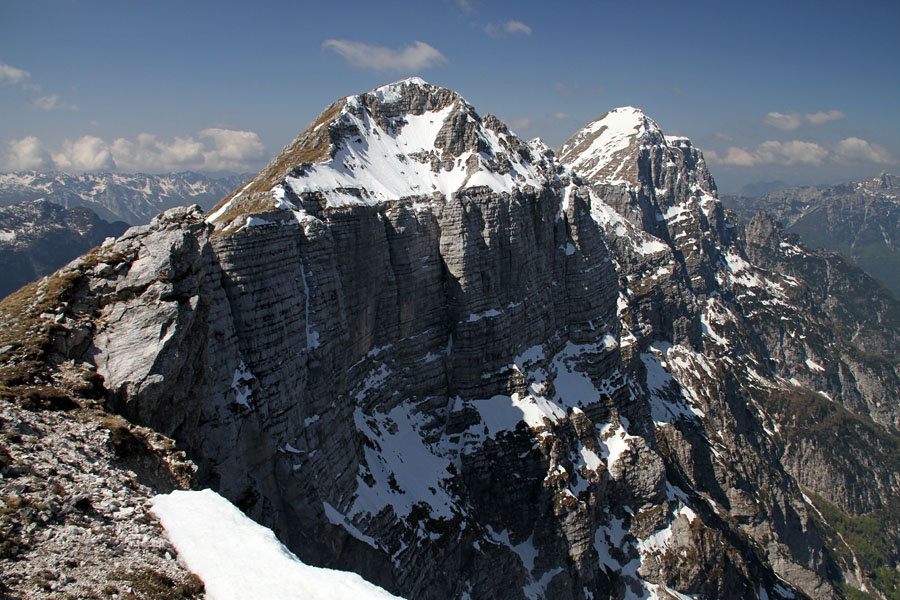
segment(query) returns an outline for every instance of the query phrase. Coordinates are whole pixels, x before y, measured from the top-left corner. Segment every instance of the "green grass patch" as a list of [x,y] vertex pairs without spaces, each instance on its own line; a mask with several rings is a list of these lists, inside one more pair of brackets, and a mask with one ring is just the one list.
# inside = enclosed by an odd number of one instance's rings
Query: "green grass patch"
[[[900,532],[900,499],[895,499],[888,505],[880,509],[864,515],[849,515],[809,489],[808,494],[825,520],[825,529],[827,534],[829,529],[835,533],[830,536],[832,549],[844,562],[847,567],[853,565],[853,556],[855,556],[863,573],[881,593],[890,600],[900,600],[900,572],[898,572],[898,532]],[[868,599],[874,596],[846,586],[845,590],[848,598]]]

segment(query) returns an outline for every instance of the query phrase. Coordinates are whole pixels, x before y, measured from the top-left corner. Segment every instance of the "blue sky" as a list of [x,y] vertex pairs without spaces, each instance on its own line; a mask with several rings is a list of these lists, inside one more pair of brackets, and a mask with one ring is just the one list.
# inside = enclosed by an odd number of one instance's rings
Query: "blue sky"
[[722,191],[751,182],[780,179],[793,183],[828,183],[900,169],[900,1],[676,2],[490,2],[482,0],[296,2],[0,0],[0,170],[59,168],[72,171],[106,169],[156,171],[191,169],[256,171],[335,99],[411,75],[457,90],[482,114],[495,113],[524,138],[540,136],[556,147],[580,127],[614,106],[631,105],[644,109],[668,133],[688,135],[705,153]]

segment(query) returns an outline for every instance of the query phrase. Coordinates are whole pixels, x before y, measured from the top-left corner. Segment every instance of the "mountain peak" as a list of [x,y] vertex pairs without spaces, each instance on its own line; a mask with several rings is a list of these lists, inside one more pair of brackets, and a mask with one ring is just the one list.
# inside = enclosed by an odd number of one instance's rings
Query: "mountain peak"
[[242,227],[249,214],[280,208],[298,209],[301,204],[311,202],[326,207],[387,202],[413,197],[424,201],[436,196],[448,197],[461,189],[484,186],[497,193],[506,192],[525,185],[542,186],[544,181],[543,163],[551,159],[539,153],[536,158],[531,147],[511,133],[499,119],[490,115],[480,117],[466,100],[452,90],[430,84],[416,76],[373,89],[367,93],[345,97],[332,104],[317,120],[245,187],[224,200],[208,218],[220,228]]
[[639,148],[645,144],[666,144],[665,137],[657,124],[640,109],[632,106],[625,106],[610,110],[581,129],[560,148],[559,159],[586,178],[611,182],[630,181],[626,174]]
[[411,86],[422,88],[434,88],[436,87],[417,76],[407,77],[407,78],[375,88],[371,93],[377,97],[382,102],[388,103],[398,100],[402,97],[402,91],[404,87]]

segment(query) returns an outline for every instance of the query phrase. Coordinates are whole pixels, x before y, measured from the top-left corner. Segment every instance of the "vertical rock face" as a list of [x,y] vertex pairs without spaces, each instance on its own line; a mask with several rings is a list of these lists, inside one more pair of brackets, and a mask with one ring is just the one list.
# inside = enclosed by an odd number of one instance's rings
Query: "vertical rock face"
[[[412,78],[336,102],[259,175],[204,217],[198,209],[175,209],[99,250],[57,320],[67,326],[56,336],[60,357],[83,362],[103,376],[112,408],[177,440],[199,467],[195,483],[215,488],[279,535],[307,563],[353,570],[395,593],[414,598],[502,598],[841,597],[833,585],[846,565],[835,562],[799,486],[816,488],[802,464],[812,454],[835,479],[843,476],[829,453],[794,449],[781,399],[815,394],[817,354],[803,363],[793,345],[780,366],[773,332],[755,322],[748,297],[798,318],[806,306],[792,301],[792,278],[753,264],[739,228],[727,220],[701,156],[684,138],[667,138],[637,109],[616,109],[564,145],[560,161],[537,142],[523,143],[492,116],[482,118],[457,93]],[[897,497],[890,473],[872,498]],[[875,395],[856,387],[867,408]]]

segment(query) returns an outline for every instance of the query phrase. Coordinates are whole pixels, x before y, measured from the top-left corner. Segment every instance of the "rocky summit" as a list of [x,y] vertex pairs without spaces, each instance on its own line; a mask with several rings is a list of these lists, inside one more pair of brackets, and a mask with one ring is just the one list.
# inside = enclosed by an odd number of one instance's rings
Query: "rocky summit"
[[[62,594],[83,575],[43,542],[48,530],[94,521],[105,536],[163,536],[143,507],[148,494],[177,487],[212,488],[269,528],[306,564],[354,571],[390,592],[410,599],[895,598],[900,547],[900,304],[876,282],[839,257],[809,250],[764,216],[745,224],[723,208],[702,154],[685,138],[668,137],[638,108],[613,109],[575,134],[556,155],[539,140],[523,142],[495,117],[480,114],[458,94],[416,78],[336,101],[265,169],[204,215],[198,207],[170,210],[4,300],[0,345],[5,509],[0,524],[20,540],[0,557],[3,572],[17,574],[8,589],[25,597],[39,597],[38,580]],[[100,485],[81,486],[73,474],[65,487],[84,496],[81,508],[33,519],[47,484],[70,470],[35,463],[23,444],[68,444],[69,464],[99,464],[117,481],[115,507]],[[119,577],[166,582],[189,597],[197,591],[159,541],[149,563],[126,545],[119,550],[132,567]],[[70,436],[49,436],[59,420],[75,423]],[[28,507],[9,503],[15,489],[31,495]],[[129,526],[137,510],[148,525]],[[134,583],[137,597],[157,597]]]

